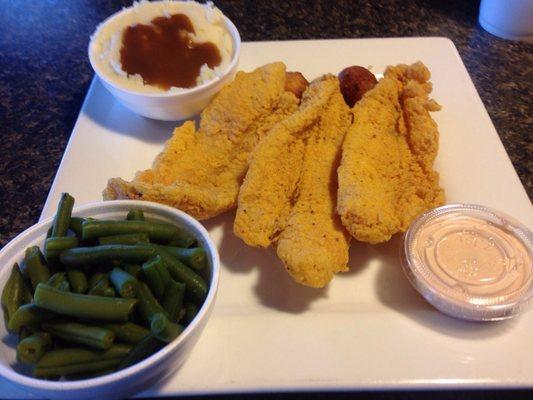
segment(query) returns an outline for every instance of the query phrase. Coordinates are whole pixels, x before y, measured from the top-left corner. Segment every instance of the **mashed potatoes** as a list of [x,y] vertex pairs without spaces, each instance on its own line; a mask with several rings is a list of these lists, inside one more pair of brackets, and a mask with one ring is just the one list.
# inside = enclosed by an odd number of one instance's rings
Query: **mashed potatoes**
[[[164,93],[164,90],[155,86],[145,84],[139,74],[129,75],[123,70],[120,59],[123,33],[128,27],[138,24],[149,24],[155,18],[163,16],[168,17],[173,14],[184,14],[189,18],[196,32],[190,35],[192,40],[197,43],[211,42],[218,48],[222,61],[211,70],[205,63],[201,68],[196,84],[200,85],[222,75],[227,68],[231,61],[233,50],[232,38],[225,26],[223,14],[211,3],[201,4],[193,2],[168,1],[149,2],[143,0],[124,10],[98,26],[91,39],[89,50],[90,57],[94,67],[110,82],[132,91],[147,93]],[[172,87],[167,92],[178,92],[188,89]]]

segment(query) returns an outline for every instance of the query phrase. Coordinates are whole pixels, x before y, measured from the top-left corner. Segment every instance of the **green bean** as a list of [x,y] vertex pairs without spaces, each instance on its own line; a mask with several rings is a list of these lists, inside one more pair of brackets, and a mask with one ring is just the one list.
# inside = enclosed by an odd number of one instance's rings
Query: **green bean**
[[139,279],[141,270],[141,266],[136,264],[128,264],[124,265],[124,270],[136,279]]
[[64,315],[81,318],[111,321],[127,321],[131,313],[138,301],[134,299],[115,298],[99,296],[94,296],[60,291],[43,284],[39,284],[35,292],[35,304],[40,307]]
[[25,283],[24,282],[23,295],[23,300],[22,305],[32,303],[33,301],[33,297],[32,293]]
[[34,376],[38,378],[48,378],[88,372],[96,372],[96,371],[113,369],[119,365],[122,359],[120,358],[106,360],[89,362],[81,364],[73,364],[56,367],[43,368],[38,366],[34,371]]
[[139,300],[139,311],[145,322],[149,326],[151,322],[152,316],[160,312],[167,313],[158,302],[148,287],[144,282],[139,282],[137,293],[137,297]]
[[191,293],[197,302],[201,303],[207,294],[207,285],[204,279],[192,269],[183,263],[177,258],[173,256],[169,250],[169,246],[165,246],[154,244],[147,244],[141,243],[137,246],[148,248],[152,248],[163,260],[172,278],[178,281],[183,282],[187,285],[189,293]]
[[132,346],[125,344],[116,344],[104,351],[82,347],[78,348],[73,348],[54,350],[47,353],[39,362],[37,366],[43,368],[56,367],[73,364],[82,364],[88,362],[100,361],[125,357],[132,350]]
[[115,289],[111,286],[105,288],[102,295],[108,297],[116,297],[116,293]]
[[69,225],[69,227],[75,234],[78,239],[81,240],[82,236],[82,227],[83,221],[84,223],[86,219],[79,217],[71,217]]
[[99,282],[102,278],[103,279],[107,277],[107,274],[101,272],[97,272],[92,275],[88,282],[88,289],[90,290],[96,286]]
[[110,284],[108,274],[104,274],[104,276],[100,278],[94,286],[90,289],[88,293],[89,295],[98,296],[115,297],[116,293],[114,289]]
[[164,345],[163,343],[152,335],[147,335],[145,338],[135,345],[128,355],[124,358],[118,366],[117,369],[118,370],[124,369],[141,361],[152,355],[161,349]]
[[117,344],[105,351],[82,348],[74,348],[53,350],[46,353],[39,361],[36,366],[34,373],[36,377],[44,377],[68,375],[77,373],[97,371],[116,367],[131,351],[131,346],[121,344]]
[[[25,263],[27,275],[34,289],[34,303],[21,305],[32,300],[32,293],[26,286],[21,271],[17,268],[20,285],[17,303],[11,306],[12,315],[8,315],[8,330],[19,333],[18,359],[26,363],[36,363],[34,376],[49,379],[57,379],[62,376],[79,379],[113,371],[115,367],[124,368],[149,356],[180,335],[185,328],[177,322],[182,313],[189,324],[198,309],[183,302],[185,297],[199,303],[205,299],[209,288],[206,282],[196,271],[206,267],[206,254],[203,248],[188,248],[197,242],[194,237],[180,227],[164,222],[145,220],[141,209],[130,210],[125,221],[99,221],[88,218],[71,217],[74,200],[68,193],[63,193],[57,212],[44,246],[45,258],[37,246],[26,249]],[[12,291],[11,276],[2,293],[2,306],[7,309],[7,299]],[[117,354],[115,341],[134,344],[134,348],[128,346]],[[86,348],[69,348],[74,343],[92,347],[99,351]],[[77,236],[67,236],[69,227]],[[84,271],[91,267],[95,267],[87,276]],[[104,296],[115,296],[115,289],[121,298]],[[137,324],[146,324],[150,329]]]
[[190,267],[195,270],[201,270],[205,268],[207,264],[207,260],[205,250],[201,247],[188,248],[184,248],[169,246],[164,246],[164,250],[165,249],[173,256]]
[[70,291],[70,285],[67,279],[66,273],[64,272],[60,272],[53,274],[50,278],[46,283],[48,285],[56,289],[63,291]]
[[67,271],[67,275],[71,288],[74,293],[85,293],[88,288],[88,282],[85,274],[81,271],[76,269],[68,268]]
[[143,211],[140,209],[133,209],[129,211],[127,215],[127,220],[133,220],[140,221],[144,221],[145,219]]
[[142,270],[145,278],[152,292],[157,298],[161,299],[164,295],[165,285],[161,275],[158,271],[158,266],[160,266],[163,262],[159,255],[146,262],[142,265]]
[[192,246],[196,243],[196,239],[191,235],[190,235],[186,237],[176,237],[167,242],[166,245],[171,246],[179,247],[183,248],[187,248]]
[[172,277],[177,281],[185,283],[187,290],[197,302],[202,303],[206,296],[208,289],[205,280],[195,272],[177,259],[165,250],[159,248],[158,253],[165,263]]
[[50,334],[45,332],[37,332],[23,339],[18,343],[16,351],[17,360],[24,363],[33,364],[37,363],[42,356],[51,348],[52,344],[52,340]]
[[52,226],[52,232],[51,237],[56,237],[65,236],[68,230],[71,218],[71,215],[74,203],[74,198],[67,193],[62,193],[61,197],[54,220]]
[[96,296],[103,296],[105,291],[110,287],[109,284],[107,277],[99,280],[98,283],[88,290],[87,294],[89,295]]
[[136,344],[139,342],[151,332],[149,330],[139,325],[129,322],[118,324],[105,324],[101,326],[114,332],[117,339],[130,344]]
[[150,330],[153,335],[163,342],[168,343],[175,339],[182,333],[184,329],[181,325],[174,323],[170,322],[166,316],[162,312],[154,315],[151,321]]
[[44,257],[41,252],[38,246],[32,246],[27,248],[25,254],[25,261],[27,266],[28,272],[32,285],[34,289],[39,283],[43,283],[47,282],[50,277],[50,271],[48,267],[44,262]]
[[4,320],[4,324],[5,322],[6,326],[9,320],[9,315],[6,308],[5,307],[1,307],[2,311],[3,318]]
[[126,272],[119,268],[114,268],[111,272],[109,276],[110,281],[112,282],[116,290],[120,295],[122,297],[127,298],[131,298],[135,297],[138,283],[136,279],[132,276]]
[[28,269],[28,267],[25,261],[25,256],[22,261],[17,265],[19,265],[19,269],[25,281],[30,280]]
[[57,317],[57,314],[54,313],[39,307],[35,303],[30,304],[22,305],[13,315],[10,319],[8,325],[8,329],[12,332],[19,332],[22,327],[29,327],[37,325],[44,321],[52,319]]
[[186,326],[191,323],[193,319],[194,319],[198,312],[198,308],[195,304],[191,303],[186,303],[184,309],[185,309],[185,313],[183,317],[183,322],[185,326]]
[[99,237],[98,241],[100,245],[120,244],[127,245],[133,245],[139,243],[148,243],[149,239],[148,235],[144,233],[133,233],[131,234],[127,234]]
[[107,349],[111,347],[115,339],[115,335],[113,331],[100,327],[84,325],[76,322],[48,322],[41,325],[44,330],[55,336],[67,341],[82,344],[101,349]]
[[32,335],[33,334],[35,329],[32,328],[34,327],[22,327],[18,333],[18,336],[19,342],[27,337]]
[[[166,286],[166,282],[168,282],[173,279],[172,278],[165,263],[161,260],[161,262],[157,262],[155,266],[157,271],[163,282]],[[162,258],[158,255],[155,257],[160,259]]]
[[7,314],[7,322],[11,318],[24,301],[25,291],[25,285],[18,264],[15,263],[12,268],[11,273],[2,291],[1,300],[1,304]]
[[127,220],[125,221],[86,221],[83,225],[83,240],[91,239],[100,237],[133,233],[146,233],[152,241],[167,243],[172,239],[179,239],[187,243],[194,239],[191,235],[180,228],[174,225],[168,223],[160,222],[138,221]]
[[79,242],[77,238],[73,236],[65,236],[61,237],[53,237],[46,239],[45,244],[45,252],[47,260],[57,258],[62,251],[79,246]]
[[103,245],[105,246],[84,247],[80,247],[67,250],[61,253],[60,260],[64,265],[73,267],[92,266],[101,264],[115,260],[119,260],[128,263],[141,263],[151,258],[154,254],[154,249],[147,247],[128,245]]
[[182,283],[170,279],[166,284],[165,293],[163,298],[162,303],[163,308],[168,312],[169,318],[171,322],[177,322],[179,317],[179,313],[183,305],[183,301],[185,293],[186,285]]

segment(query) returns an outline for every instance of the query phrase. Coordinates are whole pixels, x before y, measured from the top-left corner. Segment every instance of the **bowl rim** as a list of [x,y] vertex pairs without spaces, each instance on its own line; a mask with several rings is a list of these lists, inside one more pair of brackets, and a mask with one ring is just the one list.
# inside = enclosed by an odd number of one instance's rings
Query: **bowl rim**
[[[220,261],[218,251],[209,234],[202,224],[187,213],[169,206],[149,201],[133,200],[112,200],[87,203],[74,208],[72,214],[78,214],[96,207],[104,209],[118,206],[129,207],[141,206],[147,208],[156,213],[163,211],[175,215],[180,221],[193,226],[201,235],[207,245],[207,250],[212,262],[212,268],[211,283],[206,297],[196,316],[180,335],[174,340],[155,353],[143,360],[125,369],[98,377],[73,381],[49,381],[24,375],[11,368],[0,364],[0,375],[13,382],[22,386],[39,390],[52,391],[71,391],[93,389],[97,387],[103,387],[130,378],[150,366],[156,364],[173,352],[189,337],[203,319],[209,316],[210,309],[215,301],[220,275]],[[28,235],[44,226],[52,223],[54,215],[26,229],[9,242],[0,252],[0,256],[17,246],[18,242]]]
[[[96,36],[97,31],[103,26],[112,20],[119,17],[121,14],[130,10],[133,6],[121,9],[104,20],[99,24],[91,35],[88,47],[88,55],[91,66],[96,75],[106,84],[121,92],[131,95],[152,98],[164,98],[185,96],[194,94],[206,90],[219,83],[229,75],[236,68],[240,58],[241,46],[241,38],[239,32],[234,24],[226,15],[221,12],[227,29],[232,38],[233,46],[233,53],[231,61],[224,72],[221,76],[217,76],[210,80],[200,85],[177,92],[146,93],[124,88],[109,79],[100,71],[98,66],[94,61],[91,53],[91,46]],[[172,0],[172,2],[181,3],[188,3],[191,1]],[[161,3],[168,2],[168,0],[151,1],[151,3]]]

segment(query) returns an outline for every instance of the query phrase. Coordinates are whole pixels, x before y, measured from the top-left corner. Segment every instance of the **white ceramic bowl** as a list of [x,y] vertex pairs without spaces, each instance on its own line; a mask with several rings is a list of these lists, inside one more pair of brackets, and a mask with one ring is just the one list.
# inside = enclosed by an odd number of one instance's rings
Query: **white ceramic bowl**
[[[219,280],[219,256],[216,248],[209,238],[209,234],[200,223],[182,211],[166,206],[151,202],[127,200],[119,200],[87,204],[74,209],[73,215],[106,219],[123,219],[130,208],[139,208],[143,210],[146,217],[172,223],[182,227],[195,236],[200,244],[206,250],[208,261],[208,277],[209,289],[206,300],[194,319],[179,337],[148,358],[124,370],[97,378],[75,381],[47,381],[24,375],[16,370],[16,337],[7,331],[3,313],[0,317],[0,375],[24,390],[41,397],[57,399],[103,399],[128,397],[150,386],[176,370],[184,363],[204,328],[214,305]],[[3,288],[9,276],[13,263],[23,260],[25,248],[34,245],[43,246],[46,233],[53,221],[52,217],[27,229],[4,247],[0,252],[0,290]]]
[[[140,115],[157,120],[174,121],[185,119],[199,114],[211,101],[214,96],[220,91],[223,86],[232,81],[237,71],[241,48],[241,40],[238,30],[228,18],[224,16],[225,25],[232,39],[233,47],[233,52],[231,61],[223,75],[196,87],[177,93],[141,93],[126,89],[108,79],[93,58],[90,42],[89,47],[89,58],[92,67],[102,83],[117,100],[127,108]],[[103,26],[119,16],[126,10],[121,10],[108,18],[102,23]]]

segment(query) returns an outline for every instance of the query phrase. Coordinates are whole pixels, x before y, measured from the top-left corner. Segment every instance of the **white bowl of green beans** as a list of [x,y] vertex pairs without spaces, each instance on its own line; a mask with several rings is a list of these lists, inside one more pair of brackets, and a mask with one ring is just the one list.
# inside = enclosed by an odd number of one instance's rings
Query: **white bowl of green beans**
[[56,215],[29,228],[0,250],[0,287],[3,313],[0,317],[0,375],[24,390],[44,398],[81,399],[125,398],[143,390],[177,370],[186,360],[204,328],[213,308],[219,280],[219,255],[207,232],[200,223],[182,211],[152,202],[125,200],[93,203],[73,208],[74,199],[65,192],[61,198]]

